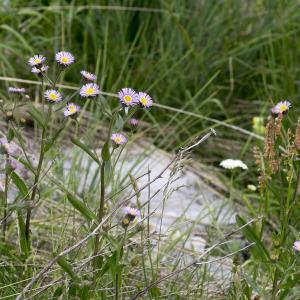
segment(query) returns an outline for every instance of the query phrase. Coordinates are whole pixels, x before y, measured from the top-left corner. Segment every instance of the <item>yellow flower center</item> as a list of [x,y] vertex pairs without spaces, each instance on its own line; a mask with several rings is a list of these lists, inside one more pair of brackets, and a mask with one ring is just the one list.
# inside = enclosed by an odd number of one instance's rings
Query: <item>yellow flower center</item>
[[69,112],[72,114],[74,114],[76,111],[76,107],[74,105],[70,105],[68,108]]
[[118,143],[117,144],[122,142],[122,138],[120,137],[115,137],[114,141],[116,142],[114,143]]
[[61,60],[62,63],[68,63],[69,62],[69,58],[67,57],[62,57]]
[[283,104],[279,106],[279,110],[282,112],[286,110],[288,109],[286,108],[288,108],[286,104]]
[[141,97],[143,98],[140,98],[140,102],[144,105],[147,105],[148,102],[146,98],[145,97]]
[[300,251],[300,244],[296,246],[298,251]]
[[55,93],[50,93],[49,96],[50,99],[54,101],[56,101],[58,97],[57,96]]
[[126,103],[130,103],[132,101],[132,97],[130,95],[126,95],[124,96],[124,100]]
[[88,89],[87,87],[86,94],[89,95],[95,94],[93,93],[95,92],[94,88],[90,87]]
[[133,216],[135,216],[135,210],[134,209],[130,209],[129,214]]
[[34,63],[37,64],[41,63],[41,59],[37,58],[35,60],[34,58]]

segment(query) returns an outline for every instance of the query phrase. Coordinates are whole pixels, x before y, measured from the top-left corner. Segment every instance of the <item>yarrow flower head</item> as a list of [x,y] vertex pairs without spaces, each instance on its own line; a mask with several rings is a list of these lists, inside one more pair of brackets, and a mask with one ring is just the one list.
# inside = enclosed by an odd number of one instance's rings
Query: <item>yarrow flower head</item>
[[151,98],[147,93],[143,92],[139,92],[138,95],[138,102],[140,106],[144,108],[148,108],[152,106],[153,102]]
[[30,58],[29,57],[28,64],[33,67],[34,66],[38,66],[44,63],[46,59],[43,55],[34,55],[34,56]]
[[76,105],[78,104],[72,103],[68,103],[66,107],[64,109],[64,114],[67,118],[69,116],[73,117],[77,115],[80,110],[80,106]]
[[137,126],[139,124],[139,120],[134,118],[130,118],[128,122],[129,124],[129,125],[133,126]]
[[282,101],[276,104],[271,110],[272,113],[275,114],[282,114],[288,112],[289,108],[291,107],[291,103],[287,100],[283,101]]
[[91,73],[84,70],[83,70],[80,72],[84,79],[88,80],[89,81],[95,81],[97,77],[96,76],[96,75]]
[[136,92],[133,89],[129,88],[123,88],[122,90],[118,92],[118,95],[121,103],[124,107],[128,107],[136,105],[138,102],[138,96]]
[[119,133],[114,133],[113,135],[112,133],[111,139],[114,143],[117,146],[125,144],[127,141],[127,139],[123,134]]
[[227,160],[223,160],[220,164],[220,166],[226,169],[230,169],[241,168],[245,170],[249,169],[248,168],[247,165],[240,160],[230,159],[225,159]]
[[300,252],[300,241],[295,241],[293,247],[294,250],[298,252]]
[[74,63],[75,59],[73,55],[69,52],[63,51],[59,52],[58,52],[55,57],[56,61],[61,65],[66,67]]
[[49,101],[54,103],[58,102],[62,100],[62,96],[61,95],[58,91],[51,89],[50,90],[46,90],[44,96],[45,94],[45,98],[49,100]]
[[47,65],[43,65],[40,67],[33,67],[31,71],[31,72],[35,74],[40,75],[43,73],[44,73],[48,70],[49,66]]
[[252,184],[248,184],[247,187],[249,191],[255,192],[257,190],[256,186]]
[[84,85],[83,85],[80,90],[80,95],[83,97],[93,97],[97,96],[100,92],[100,89],[98,85],[93,83],[89,83]]
[[8,90],[8,92],[12,93],[21,94],[22,94],[26,92],[25,88],[21,88],[9,87]]

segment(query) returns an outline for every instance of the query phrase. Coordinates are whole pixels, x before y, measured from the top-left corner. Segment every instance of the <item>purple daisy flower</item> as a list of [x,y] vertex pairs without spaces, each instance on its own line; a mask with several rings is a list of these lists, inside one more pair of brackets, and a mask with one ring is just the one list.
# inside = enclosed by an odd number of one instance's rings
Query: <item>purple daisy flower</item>
[[294,250],[298,252],[300,252],[300,241],[295,241],[293,247]]
[[91,73],[84,70],[83,70],[80,72],[84,79],[88,80],[89,81],[95,81],[97,77],[96,76],[96,75]]
[[74,63],[75,59],[73,55],[70,52],[62,51],[56,54],[55,58],[58,63],[63,66],[68,66]]
[[291,103],[287,100],[283,101],[282,101],[276,104],[271,110],[272,113],[275,114],[279,114],[286,113],[289,109],[291,107]]
[[33,73],[38,75],[42,73],[44,73],[48,70],[49,66],[47,65],[43,65],[40,67],[33,67],[31,71]]
[[138,97],[136,92],[133,89],[129,88],[123,88],[122,90],[118,92],[118,94],[120,101],[123,106],[128,107],[136,105],[138,101]]
[[72,103],[68,103],[66,107],[64,109],[64,116],[68,117],[69,116],[73,116],[77,114],[80,110],[80,106],[76,105],[78,104]]
[[7,138],[5,137],[1,138],[0,139],[0,147],[3,153],[5,153],[9,155],[13,155],[17,150],[16,144],[12,142],[8,142]]
[[33,67],[34,66],[38,66],[42,64],[43,64],[46,59],[43,55],[34,55],[33,57],[29,58],[28,63],[29,65]]
[[114,133],[113,135],[112,133],[111,140],[117,145],[122,145],[126,143],[127,141],[127,139],[123,134],[119,133]]
[[147,93],[143,92],[139,92],[138,95],[138,102],[140,106],[144,108],[148,108],[152,106],[153,102],[151,98]]
[[100,89],[98,85],[93,83],[89,83],[84,85],[83,85],[80,90],[80,95],[83,97],[93,97],[97,96],[100,92]]
[[8,90],[8,92],[13,93],[22,94],[26,92],[25,88],[21,88],[9,87]]
[[58,102],[62,100],[62,98],[61,94],[57,91],[53,89],[49,89],[51,90],[46,90],[44,94],[45,98],[49,100],[49,101],[54,103]]
[[135,218],[140,216],[140,211],[138,209],[131,207],[127,206],[129,207],[125,207],[124,209],[124,213],[125,213],[127,218],[131,221],[135,219]]
[[128,124],[129,122],[129,125],[133,126],[137,126],[139,124],[139,120],[134,118],[130,118],[132,119],[129,119]]

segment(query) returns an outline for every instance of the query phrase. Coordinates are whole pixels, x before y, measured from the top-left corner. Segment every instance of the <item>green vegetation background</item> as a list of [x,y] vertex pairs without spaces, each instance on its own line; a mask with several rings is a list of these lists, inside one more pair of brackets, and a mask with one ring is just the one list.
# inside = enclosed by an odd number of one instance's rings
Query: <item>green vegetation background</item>
[[[76,56],[77,63],[67,75],[65,79],[66,83],[75,84],[79,82],[79,71],[83,68],[97,73],[102,91],[115,92],[125,86],[148,91],[156,102],[227,121],[251,130],[251,120],[253,116],[268,113],[271,103],[288,97],[297,108],[299,83],[299,21],[300,13],[298,1],[269,0],[243,1],[234,0],[214,1],[177,0],[167,1],[160,0],[70,1],[13,1],[3,0],[0,10],[0,75],[4,76],[29,79],[35,79],[34,75],[29,74],[24,62],[34,53],[40,53],[50,57],[63,48]],[[172,137],[173,143],[168,142],[169,148],[177,144],[181,144],[192,134],[197,134],[212,124],[201,119],[175,115],[165,110],[157,110],[151,117],[155,123],[169,122],[168,132],[160,133]],[[223,134],[230,138],[232,132]]]

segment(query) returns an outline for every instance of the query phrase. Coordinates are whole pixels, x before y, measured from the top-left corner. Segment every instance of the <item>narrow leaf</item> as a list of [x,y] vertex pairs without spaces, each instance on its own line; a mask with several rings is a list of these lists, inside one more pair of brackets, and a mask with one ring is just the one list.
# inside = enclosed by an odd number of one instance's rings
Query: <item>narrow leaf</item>
[[11,175],[11,177],[14,183],[17,187],[24,198],[27,198],[29,194],[29,191],[26,184],[18,174],[14,172],[12,172]]
[[31,117],[38,123],[41,128],[45,127],[45,121],[44,117],[40,111],[31,103],[29,103],[28,106],[28,111]]
[[109,142],[107,141],[104,145],[101,152],[102,158],[104,161],[108,161],[110,158],[109,146]]
[[64,257],[60,257],[57,262],[60,267],[73,279],[76,279],[76,276],[74,272],[73,271],[72,267],[67,261]]
[[68,195],[67,193],[67,197],[69,201],[75,209],[81,213],[83,217],[84,217],[89,221],[90,221],[97,218],[96,217],[94,213],[85,205],[85,203],[78,199],[73,195],[69,193]]
[[62,131],[63,131],[64,127],[62,127],[58,130],[57,130],[55,134],[50,138],[49,142],[47,142],[44,148],[45,153],[46,152],[49,151],[59,136]]
[[86,153],[95,161],[99,164],[100,162],[98,158],[87,146],[82,143],[77,139],[75,138],[71,138],[72,143],[79,147],[80,148]]
[[18,219],[19,237],[19,242],[22,253],[23,253],[27,258],[29,254],[29,250],[26,238],[25,231],[25,223],[22,216],[20,212],[19,211],[17,215]]

